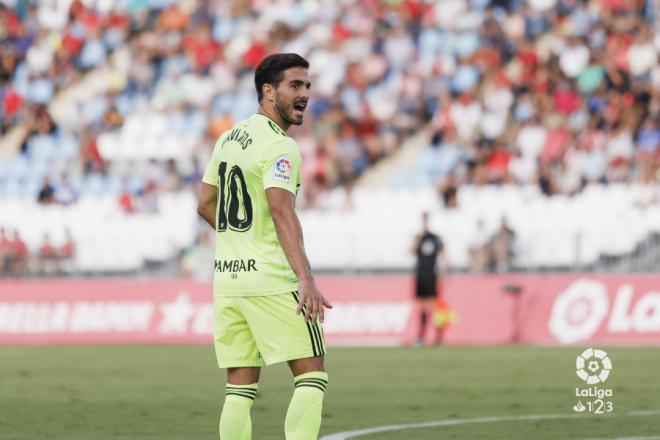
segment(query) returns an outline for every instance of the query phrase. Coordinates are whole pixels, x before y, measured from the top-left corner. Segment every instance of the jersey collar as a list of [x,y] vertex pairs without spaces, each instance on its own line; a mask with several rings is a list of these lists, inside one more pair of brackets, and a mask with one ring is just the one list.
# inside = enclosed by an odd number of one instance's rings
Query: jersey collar
[[259,116],[265,119],[268,124],[272,130],[279,134],[283,136],[287,136],[286,132],[280,127],[277,123],[267,116],[261,113],[255,113],[255,115]]

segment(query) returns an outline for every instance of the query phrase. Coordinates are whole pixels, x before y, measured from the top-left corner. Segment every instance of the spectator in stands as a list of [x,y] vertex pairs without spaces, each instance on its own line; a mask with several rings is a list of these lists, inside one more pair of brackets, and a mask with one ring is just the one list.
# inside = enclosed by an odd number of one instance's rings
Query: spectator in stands
[[10,272],[13,276],[22,277],[27,274],[28,268],[28,260],[29,258],[27,246],[22,239],[17,229],[14,234],[14,239],[11,243],[10,260]]
[[65,231],[65,238],[63,243],[57,251],[57,256],[59,260],[60,267],[63,271],[68,272],[72,272],[74,268],[73,269],[73,265],[75,254],[75,244],[73,238],[69,229],[67,228]]
[[458,187],[456,182],[455,173],[449,173],[441,183],[438,187],[438,191],[441,197],[444,207],[448,209],[456,208],[458,206],[457,197]]
[[123,212],[127,214],[131,214],[136,210],[134,197],[130,190],[128,181],[124,181],[120,195],[119,194],[118,202]]
[[506,217],[502,217],[500,225],[498,229],[493,236],[491,241],[493,262],[495,271],[499,273],[508,272],[511,268],[511,262],[513,255],[513,246],[515,237],[515,233],[508,224]]
[[185,250],[180,261],[180,269],[183,275],[197,279],[204,280],[211,280],[213,277],[213,266],[207,263],[214,259],[215,249],[214,244],[215,236],[212,230],[208,230],[208,228],[200,229],[194,245]]
[[42,242],[38,250],[37,257],[37,265],[40,273],[46,275],[53,275],[59,272],[59,256],[55,246],[51,243],[49,233],[44,233]]
[[3,277],[10,272],[13,247],[11,242],[7,236],[4,228],[0,228],[0,277]]
[[84,131],[81,137],[80,157],[83,167],[84,174],[97,173],[105,173],[106,169],[106,164],[99,151],[96,137],[92,131],[89,129]]
[[183,183],[183,178],[179,172],[176,162],[172,159],[169,159],[166,163],[166,167],[165,174],[159,186],[159,191],[178,191],[182,189]]
[[51,204],[56,202],[55,195],[55,190],[48,177],[43,177],[42,185],[40,189],[37,197],[37,201],[41,204]]
[[146,213],[154,213],[158,212],[158,195],[156,183],[152,180],[148,180],[141,191],[138,195],[137,203],[138,211]]
[[78,193],[74,188],[70,181],[67,173],[63,173],[60,181],[57,186],[55,194],[55,198],[58,204],[66,206],[69,205],[77,201],[78,197]]
[[483,219],[478,219],[475,232],[472,235],[472,240],[469,246],[470,262],[470,270],[475,273],[482,273],[488,271],[490,256],[490,236],[485,227]]

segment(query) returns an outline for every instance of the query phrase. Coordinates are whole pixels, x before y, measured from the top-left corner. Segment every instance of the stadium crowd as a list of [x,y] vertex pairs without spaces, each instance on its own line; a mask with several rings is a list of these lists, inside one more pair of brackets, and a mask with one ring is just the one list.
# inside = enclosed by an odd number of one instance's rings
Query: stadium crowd
[[[439,180],[449,176],[458,183],[538,182],[546,193],[577,191],[583,181],[655,180],[658,169],[657,149],[660,142],[660,69],[657,62],[660,39],[653,34],[653,2],[642,0],[491,0],[310,2],[232,1],[52,1],[3,0],[0,16],[4,35],[0,47],[0,90],[3,132],[22,124],[27,130],[19,152],[27,162],[30,176],[14,173],[16,184],[7,186],[19,192],[23,183],[32,191],[46,175],[58,186],[64,173],[75,191],[84,192],[92,188],[119,193],[126,182],[133,193],[156,187],[173,174],[184,184],[195,182],[218,134],[256,109],[251,71],[265,54],[277,51],[296,51],[310,58],[314,84],[309,123],[296,133],[306,161],[305,190],[309,204],[318,192],[338,184],[350,185],[367,167],[393,152],[404,138],[431,121],[436,131],[427,171]],[[120,130],[124,121],[141,112],[154,112],[168,127],[165,136],[190,135],[175,155],[127,165],[118,163],[98,145],[104,133]],[[95,69],[110,69],[102,84],[83,90],[84,95],[59,114],[54,113],[56,96]],[[134,139],[123,139],[137,150],[142,145]]]
[[126,212],[158,210],[158,193],[196,188],[216,138],[225,130],[257,109],[252,70],[265,55],[276,51],[297,52],[310,59],[313,86],[306,124],[291,131],[300,144],[304,160],[302,202],[312,207],[320,193],[339,184],[349,188],[368,167],[393,153],[410,134],[429,128],[433,139],[414,172],[437,186],[447,207],[456,206],[456,192],[465,184],[535,183],[547,194],[575,194],[586,182],[657,181],[660,177],[660,63],[660,34],[655,31],[653,0],[418,0],[302,1],[238,0],[231,1],[113,0],[0,0],[0,114],[2,138],[0,153],[0,196],[28,196],[47,203],[71,204],[84,195],[113,195]]
[[75,254],[75,245],[69,231],[66,232],[64,242],[58,245],[53,243],[49,235],[45,233],[37,252],[31,253],[17,229],[11,233],[0,226],[0,278],[11,277],[22,277],[28,275],[61,275],[66,273],[70,274],[76,271],[73,262]]

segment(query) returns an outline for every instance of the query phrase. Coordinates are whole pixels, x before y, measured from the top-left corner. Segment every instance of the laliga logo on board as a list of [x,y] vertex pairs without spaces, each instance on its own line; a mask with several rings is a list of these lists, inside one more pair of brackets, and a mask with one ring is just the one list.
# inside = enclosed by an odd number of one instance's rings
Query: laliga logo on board
[[606,284],[597,280],[587,279],[579,279],[558,295],[553,305],[548,325],[550,332],[560,343],[569,344],[588,339],[593,336],[603,323],[607,321],[606,330],[611,333],[621,333],[632,332],[643,333],[660,332],[660,292],[651,291],[644,294],[633,304],[633,287],[629,284],[624,284],[620,286],[616,294],[611,308]]

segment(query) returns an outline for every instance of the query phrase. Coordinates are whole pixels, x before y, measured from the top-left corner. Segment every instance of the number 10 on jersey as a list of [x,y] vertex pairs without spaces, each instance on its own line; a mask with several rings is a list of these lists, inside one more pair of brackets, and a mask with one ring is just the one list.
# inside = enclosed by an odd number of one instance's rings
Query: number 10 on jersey
[[243,232],[249,230],[252,224],[253,216],[252,200],[248,192],[243,172],[238,165],[233,165],[227,175],[227,162],[221,162],[218,169],[219,181],[219,198],[216,223],[217,232],[225,232],[228,226],[232,231]]

